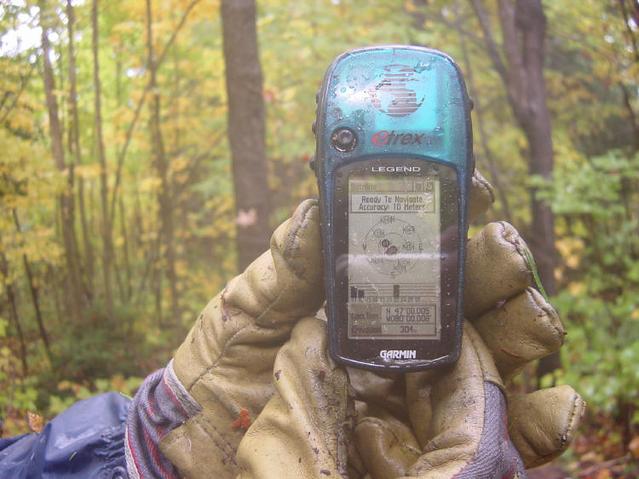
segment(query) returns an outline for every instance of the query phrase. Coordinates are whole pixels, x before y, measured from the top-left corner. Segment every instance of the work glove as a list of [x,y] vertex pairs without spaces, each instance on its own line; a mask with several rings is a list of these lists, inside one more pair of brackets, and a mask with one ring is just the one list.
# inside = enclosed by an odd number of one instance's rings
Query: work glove
[[[305,201],[273,235],[270,248],[208,304],[158,382],[160,393],[178,399],[187,418],[159,434],[160,459],[167,458],[184,478],[268,478],[344,476],[396,477],[406,473],[415,477],[451,477],[484,457],[513,458],[499,462],[523,470],[500,417],[506,409],[501,374],[512,374],[532,359],[559,348],[564,331],[553,310],[532,287],[530,263],[519,264],[524,246],[513,228],[501,223],[488,226],[468,248],[467,313],[478,327],[466,323],[460,361],[455,366],[431,372],[387,377],[351,370],[351,387],[346,370],[335,366],[327,356],[323,321],[313,317],[323,302],[322,272],[318,209],[314,201]],[[527,465],[544,462],[566,447],[573,433],[583,403],[572,390],[563,389],[512,399],[511,438]],[[473,215],[481,211],[491,194],[489,186],[478,175],[474,180],[471,201]],[[483,472],[464,477],[496,477],[480,462]],[[554,400],[553,411],[538,405]]]
[[[324,320],[312,317],[304,318],[293,329],[290,341],[281,348],[275,360],[273,378],[275,393],[243,438],[238,451],[239,478],[310,478],[339,477],[383,479],[402,478],[442,479],[447,478],[525,478],[525,468],[538,466],[558,456],[570,443],[584,408],[584,402],[571,387],[565,386],[507,397],[504,383],[530,362],[556,351],[563,342],[565,331],[556,313],[536,287],[533,257],[513,226],[501,222],[488,225],[468,243],[465,291],[465,322],[460,359],[453,366],[432,371],[406,374],[379,374],[336,366],[328,355]],[[477,175],[474,179],[472,215],[478,214],[492,193],[489,185]]]
[[168,377],[176,379],[173,390],[181,391],[192,411],[187,421],[165,434],[159,444],[161,452],[177,468],[180,475],[186,478],[234,478],[239,471],[236,459],[237,448],[251,422],[257,417],[273,394],[273,364],[280,347],[289,339],[292,328],[300,318],[315,314],[323,303],[322,270],[318,208],[315,201],[307,200],[300,205],[291,218],[276,229],[272,236],[269,250],[258,258],[240,275],[230,281],[223,291],[209,302],[168,366]]

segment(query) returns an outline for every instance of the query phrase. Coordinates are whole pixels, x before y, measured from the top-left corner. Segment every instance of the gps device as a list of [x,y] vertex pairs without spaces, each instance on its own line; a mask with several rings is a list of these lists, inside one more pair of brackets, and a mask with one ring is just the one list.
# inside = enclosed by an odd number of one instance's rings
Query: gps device
[[321,222],[330,353],[337,362],[361,368],[406,371],[424,369],[457,361],[460,352],[467,200],[473,165],[470,113],[471,105],[461,73],[451,58],[437,50],[408,46],[381,46],[353,50],[340,55],[328,69],[317,97],[318,107],[314,130],[317,142],[316,156],[313,165],[319,184]]

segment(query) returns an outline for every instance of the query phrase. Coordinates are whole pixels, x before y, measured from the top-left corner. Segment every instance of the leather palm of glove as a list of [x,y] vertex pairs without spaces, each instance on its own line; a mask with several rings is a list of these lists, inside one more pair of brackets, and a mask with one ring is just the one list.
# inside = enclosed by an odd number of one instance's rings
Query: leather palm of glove
[[[460,360],[452,367],[419,373],[383,375],[337,367],[328,356],[324,321],[313,317],[323,301],[318,208],[313,200],[300,204],[293,217],[274,231],[270,250],[255,261],[206,307],[172,361],[173,372],[197,406],[195,415],[168,434],[160,442],[161,451],[186,478],[321,478],[326,477],[375,478],[525,478],[524,468],[537,466],[559,455],[570,442],[585,404],[568,385],[508,398],[508,417],[503,383],[529,363],[560,348],[565,333],[558,316],[535,287],[530,253],[513,227],[505,223],[491,223],[468,243],[465,294],[465,323]],[[471,217],[483,211],[492,201],[491,187],[476,173],[471,194]]]

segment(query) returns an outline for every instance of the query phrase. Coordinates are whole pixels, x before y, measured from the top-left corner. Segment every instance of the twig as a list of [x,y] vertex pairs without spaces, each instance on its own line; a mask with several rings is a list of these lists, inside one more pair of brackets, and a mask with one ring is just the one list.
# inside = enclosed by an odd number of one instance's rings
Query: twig
[[[138,121],[148,93],[151,89],[151,80],[146,85],[141,97],[135,110],[134,116],[127,130],[124,144],[118,155],[118,161],[116,169],[116,175],[112,195],[110,211],[111,223],[114,219],[117,192],[121,181],[122,170],[128,149],[132,139],[133,132]],[[193,0],[187,7],[175,30],[173,31],[162,52],[159,56],[156,62],[156,68],[159,68],[176,39],[179,32],[184,25],[189,14],[201,0]]]

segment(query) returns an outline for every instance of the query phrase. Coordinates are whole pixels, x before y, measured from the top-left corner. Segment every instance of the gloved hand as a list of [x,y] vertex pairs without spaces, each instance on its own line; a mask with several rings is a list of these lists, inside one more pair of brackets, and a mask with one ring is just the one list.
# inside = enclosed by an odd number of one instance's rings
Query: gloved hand
[[188,478],[233,478],[237,475],[236,449],[246,430],[273,394],[273,363],[278,350],[289,338],[291,330],[299,318],[315,314],[323,302],[322,273],[318,207],[315,201],[307,200],[298,207],[292,218],[281,225],[273,234],[269,250],[254,261],[242,274],[230,281],[224,290],[207,305],[169,365],[169,378],[176,377],[177,383],[172,387],[193,406],[190,419],[164,436],[160,442],[160,450],[177,468],[181,476]]
[[[237,455],[241,478],[308,478],[339,477],[384,479],[399,478],[525,478],[525,467],[534,467],[551,460],[565,450],[572,438],[585,404],[572,388],[565,386],[507,398],[502,380],[508,380],[529,362],[556,351],[562,344],[565,332],[555,311],[535,288],[532,259],[527,247],[513,227],[505,223],[492,223],[485,228],[468,243],[465,314],[469,321],[465,324],[460,360],[450,368],[418,373],[386,375],[337,367],[328,356],[324,321],[311,317],[305,318],[295,326],[290,340],[278,353],[274,367],[275,393],[240,443]],[[474,183],[474,214],[490,194],[490,186],[477,176]]]
[[[460,477],[494,477],[482,459],[500,456],[498,463],[522,469],[506,435],[500,416],[505,409],[500,372],[510,374],[527,362],[560,347],[564,332],[553,310],[531,287],[530,265],[520,261],[524,246],[512,228],[499,223],[488,227],[468,247],[467,315],[476,319],[477,332],[467,323],[460,361],[448,370],[385,378],[353,370],[350,389],[347,373],[327,359],[323,322],[312,318],[323,301],[321,255],[317,205],[308,200],[272,235],[271,250],[260,257],[208,304],[164,373],[165,395],[176,397],[189,419],[160,435],[159,448],[184,478],[253,477],[264,479],[285,477],[308,478],[344,475],[349,469],[353,478],[367,474],[375,478],[408,474],[414,477],[449,477],[475,463],[483,472]],[[566,388],[511,400],[511,437],[528,465],[546,460],[568,444],[583,404],[576,394]],[[471,201],[475,215],[489,202],[490,188],[476,176]],[[552,411],[537,407],[551,397],[556,407]]]

